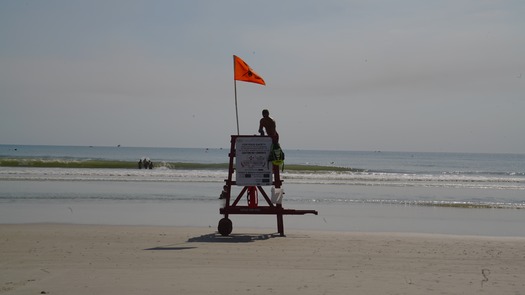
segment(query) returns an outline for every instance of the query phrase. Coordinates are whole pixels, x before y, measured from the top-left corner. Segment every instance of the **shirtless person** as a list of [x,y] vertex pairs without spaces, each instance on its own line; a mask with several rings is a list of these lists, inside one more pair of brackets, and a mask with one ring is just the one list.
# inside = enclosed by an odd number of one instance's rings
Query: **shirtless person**
[[265,136],[264,130],[266,130],[267,135],[271,137],[274,144],[277,144],[279,140],[279,135],[276,130],[276,124],[274,120],[270,117],[269,116],[269,112],[266,108],[262,112],[263,119],[262,117],[260,121],[259,132],[261,136]]

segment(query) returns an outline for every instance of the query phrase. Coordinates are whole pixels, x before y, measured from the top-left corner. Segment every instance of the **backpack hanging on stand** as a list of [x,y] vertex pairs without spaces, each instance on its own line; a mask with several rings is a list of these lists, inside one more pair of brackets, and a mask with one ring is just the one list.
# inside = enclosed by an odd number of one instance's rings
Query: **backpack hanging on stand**
[[281,166],[282,164],[282,171],[284,171],[284,163],[285,155],[280,146],[279,143],[273,143],[271,147],[270,156],[269,154],[268,162],[272,162],[272,164],[276,166]]

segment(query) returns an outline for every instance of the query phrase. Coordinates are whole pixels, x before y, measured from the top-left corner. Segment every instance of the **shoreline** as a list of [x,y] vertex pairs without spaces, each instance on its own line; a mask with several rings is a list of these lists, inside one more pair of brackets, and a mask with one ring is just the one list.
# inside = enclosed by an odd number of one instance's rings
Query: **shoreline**
[[187,225],[167,225],[145,224],[125,224],[81,223],[43,222],[29,222],[27,223],[0,223],[0,230],[6,227],[44,227],[42,228],[50,227],[65,228],[69,227],[88,228],[117,228],[158,229],[166,229],[181,230],[185,232],[194,230],[195,232],[208,231],[210,236],[212,234],[216,236],[217,241],[230,239],[235,240],[235,237],[239,236],[257,234],[274,238],[284,238],[288,237],[288,231],[293,235],[300,233],[306,233],[314,235],[353,235],[378,236],[418,238],[473,239],[485,240],[518,241],[523,241],[525,246],[525,237],[519,236],[478,235],[474,234],[461,234],[439,233],[417,232],[389,231],[349,231],[333,229],[309,229],[299,228],[285,229],[285,233],[284,237],[279,235],[276,228],[263,226],[258,227],[250,226],[244,226],[235,227],[230,235],[225,237],[221,236],[215,226]]
[[[341,232],[393,232],[489,236],[525,237],[525,227],[523,227],[523,211],[508,209],[472,209],[437,207],[391,205],[387,204],[347,204],[340,206],[329,204],[318,204],[314,206],[298,203],[287,203],[285,208],[302,209],[316,209],[320,215],[284,216],[285,233],[290,230],[303,230]],[[134,200],[82,201],[69,200],[43,201],[34,200],[19,202],[3,202],[0,208],[0,224],[36,224],[40,223],[71,224],[128,225],[192,227],[204,227],[216,229],[219,221],[223,217],[219,212],[219,202],[189,201],[166,202]],[[276,229],[276,217],[268,215],[231,215],[234,233],[240,228],[267,228]]]
[[216,228],[202,227],[48,224],[0,224],[0,264],[1,268],[0,293],[13,294],[204,294],[372,294],[476,294],[483,292],[490,294],[519,294],[525,289],[524,238],[513,237],[462,236],[437,234],[343,232],[289,229],[284,237],[279,237],[273,229],[249,228],[240,227],[227,238],[216,234]]

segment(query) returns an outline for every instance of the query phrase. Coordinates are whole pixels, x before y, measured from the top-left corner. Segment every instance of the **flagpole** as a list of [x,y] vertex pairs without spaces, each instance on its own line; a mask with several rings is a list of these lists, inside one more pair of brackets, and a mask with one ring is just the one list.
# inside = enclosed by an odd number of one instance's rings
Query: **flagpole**
[[[236,81],[234,76],[234,84],[235,102],[236,119],[237,127],[237,134],[240,135],[239,126],[238,109],[237,98]],[[235,55],[233,55],[233,60],[234,74],[235,76]]]
[[238,110],[237,99],[237,97],[236,82],[234,79],[234,84],[235,100],[235,106],[236,116],[237,130],[237,134],[240,135],[239,126]]

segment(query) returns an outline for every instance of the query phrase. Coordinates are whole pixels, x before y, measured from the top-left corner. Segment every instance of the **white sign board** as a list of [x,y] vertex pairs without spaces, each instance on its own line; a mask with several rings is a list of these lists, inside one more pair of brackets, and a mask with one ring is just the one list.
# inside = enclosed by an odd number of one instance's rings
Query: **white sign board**
[[256,136],[252,137],[239,137],[236,141],[236,184],[240,186],[251,186],[272,185],[272,165],[268,162],[272,141],[271,137],[261,137]]

